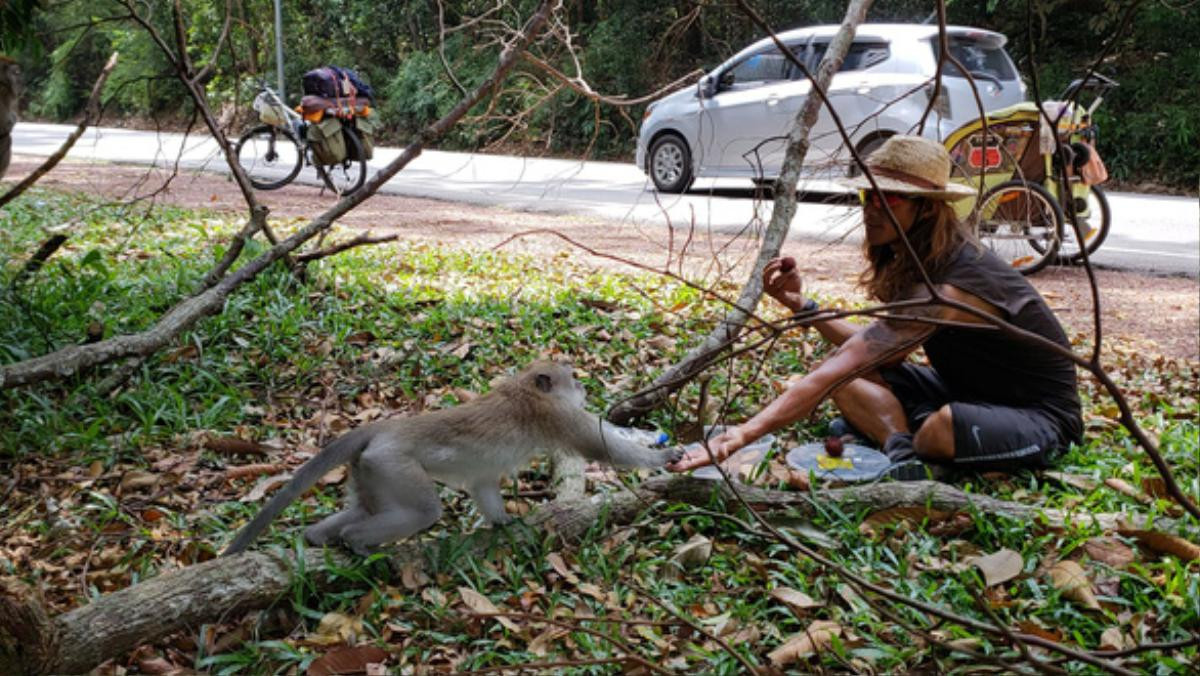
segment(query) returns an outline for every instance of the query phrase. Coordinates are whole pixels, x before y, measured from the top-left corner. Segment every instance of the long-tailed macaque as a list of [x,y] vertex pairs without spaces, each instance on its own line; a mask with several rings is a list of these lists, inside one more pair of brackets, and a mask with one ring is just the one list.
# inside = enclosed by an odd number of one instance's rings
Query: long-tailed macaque
[[305,538],[316,546],[339,540],[360,555],[381,544],[405,538],[431,526],[441,517],[442,509],[435,481],[467,490],[485,518],[495,525],[510,522],[500,491],[500,477],[525,465],[535,454],[568,450],[587,459],[628,467],[658,467],[678,459],[678,451],[651,448],[638,443],[583,408],[585,393],[568,364],[541,360],[495,386],[489,393],[453,408],[369,424],[338,437],[297,470],[294,476],[237,535],[224,554],[243,552],[277,515],[337,465],[350,464],[351,492],[347,508],[306,529]]

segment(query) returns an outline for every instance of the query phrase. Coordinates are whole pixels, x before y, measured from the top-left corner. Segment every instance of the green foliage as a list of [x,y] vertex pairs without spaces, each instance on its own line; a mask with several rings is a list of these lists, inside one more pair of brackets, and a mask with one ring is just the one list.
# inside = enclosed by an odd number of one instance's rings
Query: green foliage
[[[1150,179],[1192,188],[1200,164],[1200,109],[1190,99],[1200,75],[1200,47],[1176,37],[1200,33],[1200,8],[1190,3],[1142,3],[1133,26],[1099,70],[1123,83],[1101,109],[1102,151],[1115,177],[1132,180]],[[301,73],[329,62],[355,68],[382,93],[378,108],[385,123],[384,141],[406,141],[459,100],[459,93],[438,56],[438,7],[432,3],[318,2],[284,3],[287,91],[291,102],[297,101]],[[642,96],[697,68],[710,68],[761,35],[736,7],[723,3],[697,5],[690,1],[616,0],[567,6],[564,12],[585,78],[596,91],[611,95]],[[33,114],[63,120],[77,113],[109,50],[120,49],[123,57],[110,83],[110,109],[119,114],[189,116],[190,106],[165,59],[142,30],[126,21],[112,21],[87,0],[68,0],[36,15],[36,48],[29,47],[21,61],[29,78],[28,101]],[[491,118],[468,120],[443,141],[446,148],[479,149],[498,142],[532,153],[577,154],[586,149],[600,157],[625,158],[632,156],[641,106],[627,111],[595,103],[566,88],[550,93],[560,83],[531,66],[522,66],[506,84]],[[1124,13],[1124,2],[1036,1],[1035,34],[1030,38],[1025,3],[960,1],[947,3],[950,22],[996,29],[1010,36],[1009,48],[1027,75],[1033,43],[1046,97],[1051,97],[1092,63]],[[238,90],[243,77],[274,79],[273,4],[267,0],[241,2],[228,44],[206,89],[213,106],[227,101],[245,107]],[[509,37],[491,21],[469,22],[494,6],[488,1],[443,2],[447,39],[444,56],[459,81],[469,89],[491,71],[499,42]],[[804,3],[770,0],[756,4],[764,19],[780,29],[841,20],[845,3],[832,0]],[[223,4],[188,0],[183,3],[194,62],[205,63],[221,29]],[[935,7],[928,1],[881,2],[868,16],[871,21],[927,21]],[[573,76],[575,64],[558,41],[542,40],[533,52]],[[151,20],[164,38],[173,45],[169,6],[151,2]],[[516,23],[520,14],[510,8],[491,18]],[[516,3],[526,14],[533,3]]]

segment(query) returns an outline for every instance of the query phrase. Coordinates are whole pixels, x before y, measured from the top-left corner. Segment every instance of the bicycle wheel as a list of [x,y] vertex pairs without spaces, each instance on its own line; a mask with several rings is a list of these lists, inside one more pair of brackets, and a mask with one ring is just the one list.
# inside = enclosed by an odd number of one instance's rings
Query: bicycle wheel
[[[1077,215],[1087,253],[1089,257],[1095,253],[1107,237],[1111,226],[1111,210],[1104,192],[1097,186],[1090,186],[1086,201],[1086,210],[1078,211]],[[1069,218],[1064,220],[1062,243],[1059,252],[1059,260],[1064,263],[1078,264],[1083,262],[1083,256],[1075,230]]]
[[356,132],[351,127],[343,127],[343,133],[346,145],[346,158],[337,164],[329,165],[324,165],[320,167],[322,179],[328,188],[340,196],[348,195],[358,190],[365,182],[367,170],[362,145]]
[[1000,184],[985,193],[980,202],[975,224],[977,238],[999,257],[1023,274],[1027,275],[1040,270],[1055,259],[1060,245],[1063,222],[1062,210],[1053,196],[1040,185],[1020,180],[1012,180]]
[[299,143],[290,130],[278,127],[264,125],[252,129],[241,136],[236,144],[235,151],[239,164],[248,176],[251,183],[256,189],[265,190],[278,189],[294,180],[302,168],[302,156]]

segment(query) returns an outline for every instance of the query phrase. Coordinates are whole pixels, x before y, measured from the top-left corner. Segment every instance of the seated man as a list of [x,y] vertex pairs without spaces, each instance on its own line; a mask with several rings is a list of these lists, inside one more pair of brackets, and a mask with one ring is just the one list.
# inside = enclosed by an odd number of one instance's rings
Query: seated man
[[[1028,281],[978,243],[960,223],[947,201],[971,196],[974,190],[949,183],[949,158],[941,144],[917,136],[893,136],[866,160],[882,192],[872,192],[864,176],[849,183],[863,190],[864,251],[867,263],[859,282],[881,302],[911,302],[864,328],[840,319],[815,323],[820,334],[839,348],[756,415],[710,441],[709,447],[718,461],[765,434],[809,417],[829,395],[849,422],[878,443],[896,464],[891,475],[899,478],[925,478],[926,469],[919,461],[971,470],[1011,470],[1044,467],[1083,432],[1074,364],[1068,357],[1008,335],[971,311],[931,302],[921,268],[943,298],[1003,320],[1068,348],[1070,343],[1055,316]],[[780,259],[774,259],[763,270],[764,291],[796,313],[816,311],[816,303],[804,297],[798,270],[785,270]],[[686,455],[670,469],[681,472],[710,463],[709,455],[702,447]],[[921,263],[918,267],[887,215],[886,204],[907,236]],[[905,362],[904,358],[923,346],[931,367]]]

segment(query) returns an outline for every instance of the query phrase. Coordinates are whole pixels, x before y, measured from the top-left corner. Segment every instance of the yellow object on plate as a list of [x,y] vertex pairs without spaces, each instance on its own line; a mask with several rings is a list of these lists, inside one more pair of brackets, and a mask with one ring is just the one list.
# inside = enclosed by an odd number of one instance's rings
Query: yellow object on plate
[[834,457],[826,455],[822,455],[817,458],[818,467],[823,470],[854,469],[854,464],[852,460],[846,457]]

